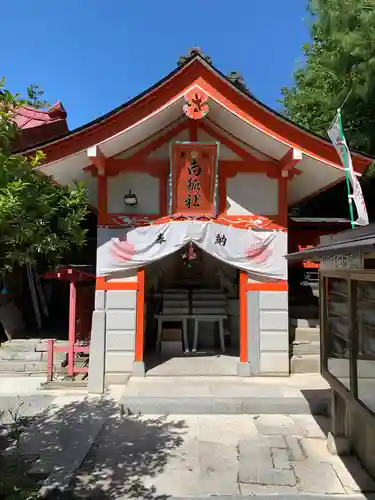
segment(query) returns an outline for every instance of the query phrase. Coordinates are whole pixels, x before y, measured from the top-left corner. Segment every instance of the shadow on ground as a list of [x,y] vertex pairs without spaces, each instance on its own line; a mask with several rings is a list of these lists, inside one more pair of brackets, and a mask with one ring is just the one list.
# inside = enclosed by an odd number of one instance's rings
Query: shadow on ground
[[331,399],[331,390],[328,388],[324,388],[322,389],[301,389],[301,393],[306,400],[309,406],[311,414],[316,415],[328,416],[329,412],[330,405]]
[[[15,478],[13,470],[12,480],[15,484],[15,497],[0,495],[0,499],[15,498],[28,498],[22,491],[22,484],[27,482],[28,495],[32,489],[34,494],[43,486],[45,498],[55,499],[96,498],[105,500],[123,498],[161,499],[165,497],[156,494],[153,487],[144,486],[144,478],[150,478],[163,471],[173,451],[182,445],[186,426],[183,420],[172,421],[163,417],[147,418],[140,415],[130,415],[121,411],[118,403],[106,398],[87,398],[58,408],[51,406],[33,417],[23,418],[19,421],[18,438],[14,435],[14,425],[3,425],[3,434],[7,436],[0,451],[2,462],[1,475],[8,474],[6,463],[17,461],[18,465],[19,477]],[[30,488],[30,478],[32,478],[34,488]]]
[[77,497],[115,499],[121,498],[164,499],[166,495],[157,495],[153,486],[145,486],[145,478],[151,478],[162,472],[167,464],[169,458],[178,447],[182,445],[186,427],[183,420],[166,421],[165,417],[146,417],[129,415],[124,417],[117,416],[110,418],[104,428],[100,439],[93,447],[85,462],[77,473],[72,490]]

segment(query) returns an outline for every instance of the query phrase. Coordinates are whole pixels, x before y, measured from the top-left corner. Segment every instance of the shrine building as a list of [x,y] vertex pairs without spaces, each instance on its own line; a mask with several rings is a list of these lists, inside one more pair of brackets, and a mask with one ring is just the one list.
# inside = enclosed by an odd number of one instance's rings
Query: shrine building
[[[84,181],[90,206],[97,212],[97,248],[95,297],[89,349],[88,387],[91,392],[102,392],[105,383],[122,382],[130,375],[143,376],[172,358],[175,366],[213,354],[225,367],[223,375],[258,376],[286,376],[290,373],[288,295],[288,208],[342,181],[346,177],[332,143],[299,127],[260,102],[249,92],[238,74],[224,75],[198,51],[191,51],[170,74],[134,99],[88,124],[22,152],[29,154],[41,148],[47,157],[40,171],[62,185],[72,185],[76,181]],[[361,154],[353,154],[354,171],[360,176],[372,160]]]

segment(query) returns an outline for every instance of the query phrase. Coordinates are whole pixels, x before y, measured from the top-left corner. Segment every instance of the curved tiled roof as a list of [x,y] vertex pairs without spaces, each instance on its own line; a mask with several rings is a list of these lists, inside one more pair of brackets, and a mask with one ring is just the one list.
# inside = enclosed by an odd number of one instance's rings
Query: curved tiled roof
[[52,106],[47,110],[38,109],[31,106],[24,106],[19,108],[14,118],[14,120],[21,132],[17,142],[17,149],[31,147],[38,143],[53,139],[68,132],[67,120],[67,113],[61,102],[57,101],[55,105]]
[[19,108],[14,118],[17,125],[20,129],[30,128],[38,126],[43,125],[48,122],[59,120],[66,120],[67,114],[61,102],[57,101],[55,105],[51,107],[47,110],[38,109],[30,106],[24,106]]
[[[271,127],[278,136],[287,137],[291,135],[295,136],[295,143],[303,148],[305,142],[313,152],[317,150],[321,158],[337,164],[337,155],[330,141],[294,123],[286,117],[258,100],[246,87],[243,79],[239,73],[233,71],[227,76],[214,67],[210,58],[203,55],[199,49],[192,49],[186,57],[179,58],[178,66],[172,72],[151,87],[129,101],[84,125],[50,139],[41,140],[30,147],[19,147],[16,153],[25,154],[39,148],[44,150],[50,162],[54,161],[73,154],[88,147],[92,144],[103,141],[109,134],[114,135],[120,132],[133,123],[138,115],[144,118],[150,109],[151,111],[167,99],[166,94],[170,98],[177,87],[181,88],[199,77],[204,79],[213,87],[220,88],[223,95],[231,94],[231,99],[235,99],[241,109],[246,108],[247,112],[255,115],[259,123],[271,122]],[[362,172],[374,158],[352,149],[353,158],[357,172]]]

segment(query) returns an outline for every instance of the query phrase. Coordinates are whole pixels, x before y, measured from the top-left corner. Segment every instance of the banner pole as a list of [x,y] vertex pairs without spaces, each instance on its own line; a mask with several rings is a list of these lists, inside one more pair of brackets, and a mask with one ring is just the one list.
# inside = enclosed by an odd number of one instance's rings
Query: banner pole
[[341,114],[341,107],[337,111],[338,115],[339,127],[342,144],[341,148],[342,148],[343,159],[345,172],[347,192],[348,194],[349,210],[352,228],[355,228],[354,216],[352,200],[352,196],[350,187],[350,183],[348,170],[347,157],[347,153],[344,141],[344,137],[342,121]]

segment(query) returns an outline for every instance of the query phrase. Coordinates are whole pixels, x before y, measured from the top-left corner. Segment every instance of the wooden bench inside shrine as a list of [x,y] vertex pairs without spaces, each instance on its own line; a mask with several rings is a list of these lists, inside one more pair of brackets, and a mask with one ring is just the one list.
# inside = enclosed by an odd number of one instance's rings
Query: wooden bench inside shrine
[[[160,299],[160,310],[155,316],[158,324],[157,335],[157,349],[160,350],[163,339],[164,325],[172,323],[181,323],[181,339],[184,352],[196,352],[199,345],[200,328],[203,323],[213,323],[217,325],[220,344],[221,352],[225,354],[224,322],[227,318],[227,306],[226,295],[221,290],[207,289],[166,289],[160,294],[156,294],[155,297]],[[188,336],[188,324],[189,320],[194,326],[194,335],[192,347],[189,345]]]

